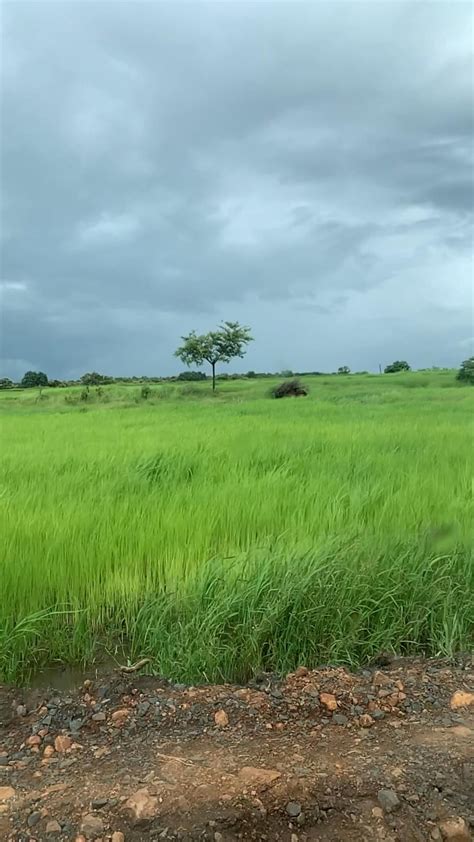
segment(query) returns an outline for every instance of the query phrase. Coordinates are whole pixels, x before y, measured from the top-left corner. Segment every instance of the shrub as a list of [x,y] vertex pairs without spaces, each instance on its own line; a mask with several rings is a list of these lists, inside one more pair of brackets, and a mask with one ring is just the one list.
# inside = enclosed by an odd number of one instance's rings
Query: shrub
[[81,376],[80,381],[84,386],[95,386],[103,384],[109,384],[114,382],[114,378],[94,372],[90,372],[85,374]]
[[178,375],[177,379],[181,381],[202,381],[207,379],[206,373],[199,371],[184,371]]
[[295,379],[289,380],[283,382],[272,390],[272,397],[277,398],[292,397],[307,396],[308,392],[307,388],[303,386],[299,380]]
[[141,388],[141,398],[146,401],[149,397],[151,392],[151,388],[147,385],[143,385]]
[[81,401],[87,401],[89,398],[89,387],[87,386],[81,391],[80,396]]
[[391,364],[386,366],[383,373],[396,373],[402,371],[410,371],[410,365],[405,361],[396,360]]
[[0,381],[0,390],[12,389],[14,386],[13,382],[8,378],[1,378]]
[[457,380],[469,384],[474,385],[474,357],[470,357],[470,358],[462,362],[457,375]]

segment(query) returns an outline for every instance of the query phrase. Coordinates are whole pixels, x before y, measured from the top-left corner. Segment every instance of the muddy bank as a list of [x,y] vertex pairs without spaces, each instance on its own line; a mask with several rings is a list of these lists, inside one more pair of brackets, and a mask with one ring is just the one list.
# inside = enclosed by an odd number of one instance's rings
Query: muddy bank
[[312,842],[319,840],[469,840],[474,822],[474,664],[467,655],[454,662],[439,660],[400,660],[353,674],[341,669],[299,670],[283,679],[264,674],[246,687],[222,686],[188,687],[137,674],[76,675],[67,687],[0,688],[0,838],[25,842],[48,840],[135,842],[142,839],[273,840]]

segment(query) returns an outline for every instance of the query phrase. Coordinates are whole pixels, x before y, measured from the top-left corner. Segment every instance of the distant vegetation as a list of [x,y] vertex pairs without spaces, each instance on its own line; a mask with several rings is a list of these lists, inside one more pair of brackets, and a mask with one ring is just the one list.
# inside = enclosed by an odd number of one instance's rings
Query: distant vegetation
[[[49,379],[44,372],[26,372],[20,382],[16,383],[8,378],[0,378],[0,391],[18,388],[64,388],[78,385],[91,386],[99,386],[117,384],[160,384],[177,382],[196,382],[208,380],[208,375],[202,371],[186,370],[177,375],[165,376],[119,376],[115,377],[94,372],[85,373],[77,380],[67,380]],[[219,381],[257,379],[267,379],[276,377],[275,372],[258,372],[250,369],[247,373],[215,373],[215,382]],[[464,383],[474,383],[474,357],[463,361],[456,376],[457,380]],[[332,376],[330,372],[312,371],[294,372],[290,370],[280,371],[280,376],[287,379],[312,376],[325,377]],[[405,361],[396,361],[384,368],[384,374],[397,373],[411,371],[409,364]],[[339,375],[364,376],[375,376],[370,371],[358,371],[353,374],[348,366],[342,366],[335,372]],[[434,367],[418,371],[434,372],[439,371],[448,372],[452,369]]]
[[410,365],[405,361],[397,360],[390,364],[385,367],[384,372],[385,374],[392,373],[396,373],[404,371],[410,371]]
[[464,383],[474,384],[474,357],[470,357],[470,358],[462,362],[459,370],[457,376],[458,380]]
[[196,371],[186,371],[179,374],[177,379],[180,381],[189,381],[193,382],[206,380],[207,376],[204,372]]
[[96,372],[91,372],[85,374],[81,376],[80,381],[83,385],[88,386],[96,386],[108,384],[113,383],[114,379],[110,377],[100,374]]
[[43,387],[48,386],[48,378],[46,374],[42,372],[27,371],[24,375],[22,379],[20,384],[22,388]]

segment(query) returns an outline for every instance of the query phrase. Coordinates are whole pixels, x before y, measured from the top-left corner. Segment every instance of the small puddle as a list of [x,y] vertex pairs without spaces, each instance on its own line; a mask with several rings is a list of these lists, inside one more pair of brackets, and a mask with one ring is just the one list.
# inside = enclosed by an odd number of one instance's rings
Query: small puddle
[[85,679],[100,680],[109,674],[117,670],[117,661],[110,659],[89,668],[60,664],[47,667],[33,675],[28,684],[30,689],[53,689],[64,692],[73,691],[81,687]]

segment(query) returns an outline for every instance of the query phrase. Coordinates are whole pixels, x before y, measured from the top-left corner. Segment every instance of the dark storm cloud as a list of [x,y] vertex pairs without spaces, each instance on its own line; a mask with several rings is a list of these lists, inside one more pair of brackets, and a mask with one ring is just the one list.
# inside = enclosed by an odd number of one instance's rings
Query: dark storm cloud
[[463,3],[97,3],[9,3],[3,5],[2,181],[4,204],[2,255],[2,352],[5,374],[19,376],[26,364],[45,369],[53,376],[71,376],[93,367],[115,373],[165,372],[173,369],[172,350],[183,331],[211,327],[221,318],[239,318],[252,325],[256,338],[245,364],[252,368],[298,367],[334,368],[343,359],[355,368],[374,368],[381,358],[412,355],[412,364],[454,363],[464,356],[471,331],[472,171],[472,109],[471,6]]

